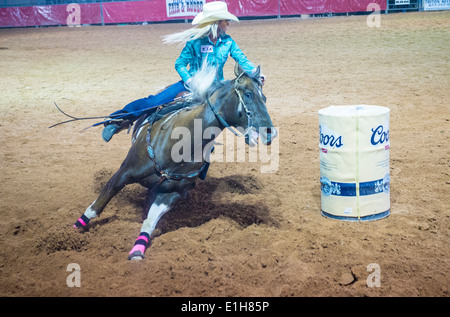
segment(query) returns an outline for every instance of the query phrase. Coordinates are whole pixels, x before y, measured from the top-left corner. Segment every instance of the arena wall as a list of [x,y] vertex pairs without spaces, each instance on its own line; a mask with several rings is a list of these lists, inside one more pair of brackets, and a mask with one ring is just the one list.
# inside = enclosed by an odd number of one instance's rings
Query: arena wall
[[[25,6],[18,6],[18,2],[13,6],[8,6],[8,0],[4,0],[4,5],[0,9],[0,27],[22,27],[64,25],[108,24],[129,23],[161,22],[175,20],[186,20],[191,19],[202,10],[202,6],[205,0],[159,0],[106,2],[84,3],[72,3],[48,5],[29,5],[30,1],[22,4]],[[269,17],[292,16],[306,14],[339,13],[352,12],[371,11],[374,9],[368,9],[369,4],[378,4],[381,10],[386,10],[386,0],[282,0],[227,0],[229,11],[239,17]]]

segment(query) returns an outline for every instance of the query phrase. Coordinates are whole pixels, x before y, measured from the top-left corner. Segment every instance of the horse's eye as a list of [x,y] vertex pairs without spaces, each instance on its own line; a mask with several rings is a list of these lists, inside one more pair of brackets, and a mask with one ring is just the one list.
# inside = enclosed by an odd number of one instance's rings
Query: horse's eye
[[249,93],[245,93],[245,97],[249,99],[252,99],[253,95],[254,94],[247,92]]

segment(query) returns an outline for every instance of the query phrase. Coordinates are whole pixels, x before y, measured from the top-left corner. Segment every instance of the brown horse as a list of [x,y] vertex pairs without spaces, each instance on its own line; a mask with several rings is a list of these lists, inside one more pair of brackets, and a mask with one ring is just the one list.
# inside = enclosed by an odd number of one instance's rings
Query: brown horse
[[[135,134],[133,143],[119,170],[111,178],[101,191],[98,197],[73,226],[84,229],[92,218],[99,216],[109,201],[127,184],[138,183],[152,190],[151,203],[146,220],[143,221],[141,232],[129,254],[128,259],[143,259],[152,233],[159,219],[181,198],[186,196],[198,177],[203,178],[209,163],[209,156],[216,137],[225,128],[229,128],[237,135],[246,137],[247,144],[254,147],[260,137],[264,145],[269,145],[277,133],[273,125],[265,104],[266,99],[261,90],[259,70],[251,76],[246,73],[236,63],[235,72],[236,78],[217,87],[202,100],[167,114],[158,120],[153,119],[141,125]],[[175,139],[181,135],[183,140]]]

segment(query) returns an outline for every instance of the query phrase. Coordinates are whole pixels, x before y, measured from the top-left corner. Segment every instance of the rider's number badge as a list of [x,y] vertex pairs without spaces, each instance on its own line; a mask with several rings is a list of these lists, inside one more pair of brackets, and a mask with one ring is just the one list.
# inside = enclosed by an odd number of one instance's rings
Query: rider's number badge
[[213,46],[211,45],[202,45],[201,48],[201,53],[212,53],[213,51]]

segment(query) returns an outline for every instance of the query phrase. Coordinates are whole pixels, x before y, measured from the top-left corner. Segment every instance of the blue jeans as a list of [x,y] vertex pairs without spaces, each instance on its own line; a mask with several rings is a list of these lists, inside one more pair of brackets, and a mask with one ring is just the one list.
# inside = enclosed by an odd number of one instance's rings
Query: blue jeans
[[152,112],[157,106],[173,101],[176,96],[181,92],[187,90],[184,85],[183,81],[179,81],[159,93],[155,95],[151,95],[147,97],[136,100],[128,104],[122,109],[115,112],[110,115],[110,118],[119,118],[134,121],[139,117],[147,112]]

